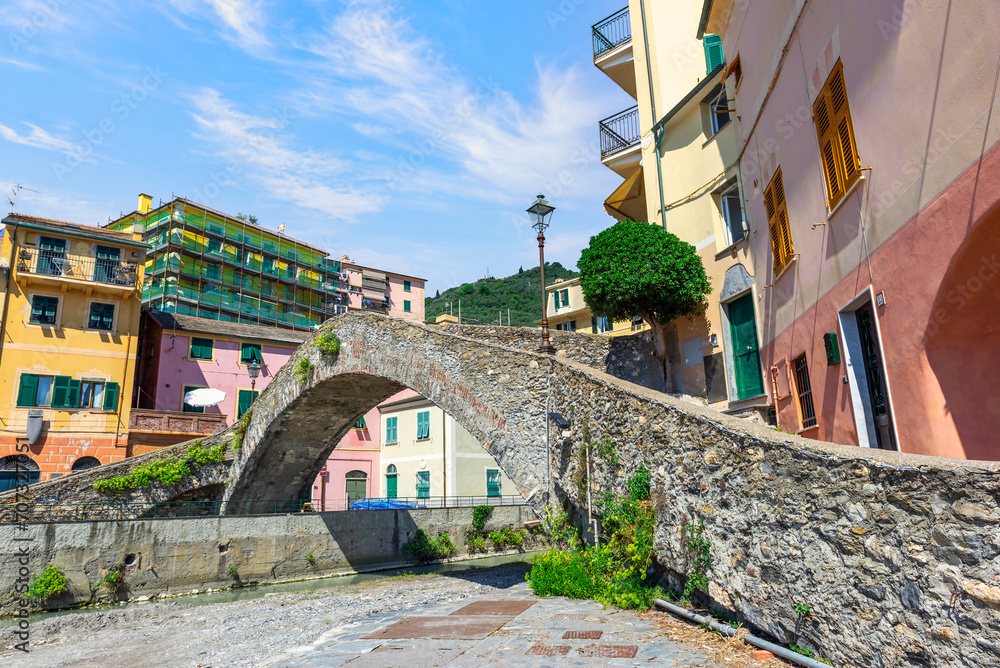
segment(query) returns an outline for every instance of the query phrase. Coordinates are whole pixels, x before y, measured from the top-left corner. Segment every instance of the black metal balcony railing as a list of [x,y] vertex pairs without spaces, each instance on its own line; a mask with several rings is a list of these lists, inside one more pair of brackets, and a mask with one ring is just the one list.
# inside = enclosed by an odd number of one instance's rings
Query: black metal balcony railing
[[638,105],[607,118],[599,122],[602,159],[625,148],[638,144],[641,138],[639,123]]
[[86,281],[94,281],[106,284],[134,287],[138,284],[138,263],[70,254],[57,251],[44,251],[24,248],[17,253],[17,271],[30,274],[42,275]]
[[618,46],[631,40],[631,27],[628,6],[592,26],[593,44],[594,59]]

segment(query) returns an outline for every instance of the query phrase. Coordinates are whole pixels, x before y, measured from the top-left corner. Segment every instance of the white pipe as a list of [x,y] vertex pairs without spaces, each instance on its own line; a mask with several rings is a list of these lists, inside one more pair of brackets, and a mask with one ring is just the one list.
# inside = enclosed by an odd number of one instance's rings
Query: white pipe
[[[743,639],[752,645],[771,652],[776,655],[810,668],[828,668],[828,665],[800,654],[784,647],[769,642],[751,635],[746,635]],[[702,616],[658,598],[653,600],[655,605],[666,610],[691,621],[709,626],[710,628],[727,636],[733,636],[736,631],[732,626],[721,624],[709,617]]]

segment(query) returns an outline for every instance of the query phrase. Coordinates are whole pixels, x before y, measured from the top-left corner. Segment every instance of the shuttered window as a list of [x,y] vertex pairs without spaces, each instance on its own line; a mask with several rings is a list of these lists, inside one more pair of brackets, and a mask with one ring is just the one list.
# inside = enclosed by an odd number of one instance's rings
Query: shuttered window
[[201,389],[199,386],[186,386],[183,387],[182,394],[182,412],[193,413],[204,413],[206,409],[202,406],[194,406],[184,403],[184,397],[190,392],[194,390]]
[[844,79],[842,62],[838,61],[814,104],[814,116],[829,199],[829,208],[834,209],[860,175],[859,161]]
[[114,313],[114,304],[92,303],[90,309],[88,328],[93,329],[109,331],[113,329]]
[[499,469],[487,469],[486,474],[486,481],[487,497],[500,497],[501,495],[502,481],[501,474]]
[[705,52],[707,73],[711,73],[724,63],[724,59],[721,36],[707,33],[703,38],[703,44]]
[[49,324],[54,325],[56,321],[58,306],[58,298],[54,297],[40,296],[36,295],[32,297],[32,305],[30,317],[30,322],[40,324]]
[[794,254],[789,229],[786,204],[781,169],[779,168],[766,189],[764,196],[774,260],[774,274],[779,275],[792,259]]
[[416,474],[416,484],[417,498],[424,499],[429,498],[431,489],[430,472],[428,471],[418,471]]
[[103,406],[104,410],[116,411],[118,406],[119,386],[118,382],[107,382],[105,385],[104,398],[104,402]]
[[193,337],[191,340],[190,359],[211,360],[213,356],[213,348],[214,342],[212,339]]
[[404,312],[411,312],[411,301],[405,299],[403,303],[404,307]]
[[242,343],[241,346],[241,363],[245,364],[249,364],[252,362],[256,362],[259,364],[263,364],[263,360],[261,352],[261,344]]
[[239,420],[251,407],[255,399],[259,396],[260,392],[251,390],[239,390],[238,395],[237,420]]
[[410,292],[411,290],[411,281],[405,280],[403,281],[404,291],[406,292]]
[[426,439],[430,438],[430,411],[424,411],[417,413],[417,439]]
[[385,442],[388,444],[393,444],[398,442],[397,417],[388,417],[386,420],[386,433]]

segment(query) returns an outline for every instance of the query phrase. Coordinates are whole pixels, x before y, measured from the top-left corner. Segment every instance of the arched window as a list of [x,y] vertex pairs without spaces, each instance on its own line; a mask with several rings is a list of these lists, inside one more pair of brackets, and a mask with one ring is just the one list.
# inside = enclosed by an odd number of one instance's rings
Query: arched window
[[90,469],[101,465],[100,460],[94,457],[86,456],[76,459],[74,462],[71,470],[75,472]]
[[359,470],[355,470],[347,473],[345,477],[345,490],[348,508],[355,500],[367,498],[367,474]]
[[398,490],[397,479],[398,481],[397,469],[394,464],[391,464],[386,467],[386,499],[393,499],[397,498]]
[[19,454],[5,457],[0,461],[0,492],[13,489],[20,484],[31,484],[40,481],[40,467],[28,456]]

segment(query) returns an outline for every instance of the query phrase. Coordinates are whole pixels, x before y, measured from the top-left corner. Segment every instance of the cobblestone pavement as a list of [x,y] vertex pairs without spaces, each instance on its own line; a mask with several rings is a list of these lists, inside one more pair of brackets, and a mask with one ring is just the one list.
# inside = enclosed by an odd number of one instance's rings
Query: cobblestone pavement
[[496,663],[517,666],[583,665],[626,666],[649,664],[682,667],[717,666],[711,652],[668,639],[650,620],[627,611],[605,609],[597,602],[555,598],[537,598],[525,582],[481,597],[430,604],[378,615],[327,631],[311,644],[293,648],[263,664],[277,668],[312,667],[379,668],[421,666],[475,667]]

